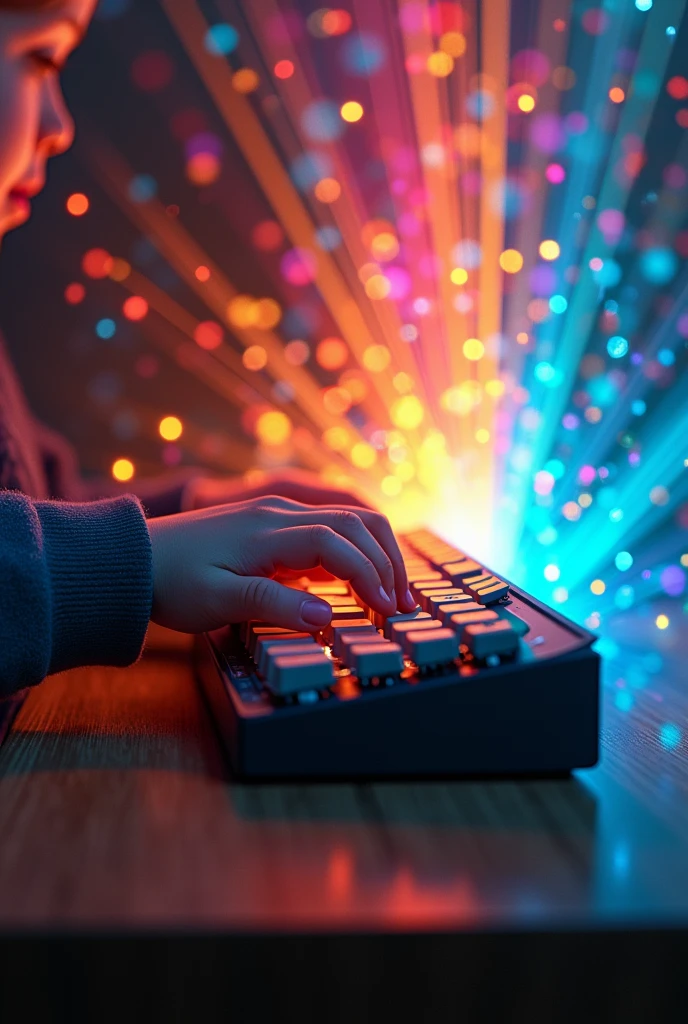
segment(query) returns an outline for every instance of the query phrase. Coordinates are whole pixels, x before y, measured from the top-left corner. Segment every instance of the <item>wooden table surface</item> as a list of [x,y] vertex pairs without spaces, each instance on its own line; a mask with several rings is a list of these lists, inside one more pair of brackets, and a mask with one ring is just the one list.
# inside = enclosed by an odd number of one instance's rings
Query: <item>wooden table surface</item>
[[193,676],[186,640],[158,631],[141,663],[127,670],[92,668],[54,676],[30,693],[0,751],[0,930],[6,937],[45,933],[164,934],[289,935],[516,934],[545,936],[555,934],[608,933],[618,929],[681,935],[688,917],[688,820],[686,739],[668,751],[658,739],[663,721],[686,722],[685,652],[677,648],[664,651],[665,674],[637,694],[633,713],[619,711],[615,687],[604,689],[602,765],[568,780],[337,784],[241,785],[229,779],[220,744]]

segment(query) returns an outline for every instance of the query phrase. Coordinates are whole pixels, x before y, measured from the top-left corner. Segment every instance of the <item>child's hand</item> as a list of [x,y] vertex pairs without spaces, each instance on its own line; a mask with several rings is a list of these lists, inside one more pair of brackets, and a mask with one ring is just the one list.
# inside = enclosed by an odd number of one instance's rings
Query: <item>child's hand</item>
[[222,506],[148,520],[152,544],[154,585],[152,620],[183,632],[200,632],[254,617],[289,628],[314,632],[328,624],[332,613],[328,603],[281,584],[270,578],[284,569],[306,572],[320,565],[338,578],[349,580],[362,601],[385,615],[412,610],[416,605],[408,591],[405,565],[388,521],[382,514],[358,508],[314,507],[273,495]]

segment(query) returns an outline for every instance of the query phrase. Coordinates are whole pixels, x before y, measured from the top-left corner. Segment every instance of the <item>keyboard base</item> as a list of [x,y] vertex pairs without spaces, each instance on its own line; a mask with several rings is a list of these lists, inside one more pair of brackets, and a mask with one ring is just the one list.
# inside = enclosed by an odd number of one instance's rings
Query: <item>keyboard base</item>
[[197,673],[236,776],[243,779],[357,779],[553,775],[595,765],[598,758],[599,656],[589,647],[527,665],[506,662],[484,674],[459,678],[456,669],[423,678],[419,683],[373,690],[352,701],[327,700],[311,705],[296,705],[266,710],[264,704],[252,711],[239,697],[226,664],[227,653],[243,658],[242,648],[229,629],[197,639]]

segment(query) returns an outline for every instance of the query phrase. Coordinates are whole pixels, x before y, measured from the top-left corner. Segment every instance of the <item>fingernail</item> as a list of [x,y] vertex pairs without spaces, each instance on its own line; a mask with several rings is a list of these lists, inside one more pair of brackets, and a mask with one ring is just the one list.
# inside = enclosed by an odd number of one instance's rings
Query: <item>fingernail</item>
[[409,588],[407,589],[405,597],[406,604],[415,606],[415,600],[412,595]]
[[312,600],[305,600],[301,606],[301,616],[304,621],[315,626],[323,626],[329,624],[331,617],[331,608],[323,602]]
[[379,587],[379,592],[383,600],[388,603],[390,602],[390,598],[382,586]]

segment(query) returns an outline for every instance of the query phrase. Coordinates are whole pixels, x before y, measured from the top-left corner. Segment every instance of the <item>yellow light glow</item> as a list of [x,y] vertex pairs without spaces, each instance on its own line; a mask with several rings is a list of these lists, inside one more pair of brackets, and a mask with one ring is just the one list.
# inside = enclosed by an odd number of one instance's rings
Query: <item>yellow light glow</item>
[[663,630],[669,626],[670,622],[669,618],[665,614],[661,614],[656,617],[655,623],[658,629]]
[[377,452],[372,446],[364,442],[359,442],[352,447],[350,454],[350,458],[353,465],[361,469],[369,469],[374,465],[377,459]]
[[174,441],[181,437],[183,430],[183,426],[181,420],[175,416],[166,416],[159,422],[159,434],[165,440],[170,441]]
[[505,383],[500,379],[494,379],[486,381],[485,385],[485,392],[492,397],[495,398],[501,397],[504,393],[505,389]]
[[615,104],[619,104],[623,102],[625,98],[625,93],[623,89],[619,87],[612,87],[609,91],[608,95],[610,100]]
[[119,282],[126,280],[131,273],[131,266],[128,261],[121,258],[114,258],[111,265],[108,276],[114,281]]
[[346,344],[342,339],[335,337],[329,337],[318,343],[316,350],[316,360],[320,366],[327,370],[335,370],[339,369],[345,365],[348,359],[349,352]]
[[531,95],[524,93],[518,97],[517,103],[518,107],[522,112],[529,113],[535,108],[535,99]]
[[590,589],[593,594],[597,596],[604,594],[606,587],[605,583],[600,579],[594,579],[590,585]]
[[522,254],[518,250],[512,249],[507,249],[500,254],[499,261],[500,267],[506,272],[512,274],[519,272],[522,269],[524,261]]
[[373,238],[371,246],[372,255],[378,260],[383,262],[387,262],[395,259],[399,252],[399,243],[395,235],[390,232],[382,232]]
[[256,436],[261,443],[269,446],[280,445],[286,442],[291,435],[292,427],[290,420],[283,412],[276,410],[270,410],[261,414],[256,423]]
[[316,197],[320,202],[329,204],[334,202],[341,196],[341,184],[335,179],[330,177],[326,177],[317,182],[314,188],[314,193]]
[[560,254],[560,246],[555,240],[543,240],[540,244],[539,249],[539,253],[542,258],[549,261],[557,259]]
[[262,298],[256,303],[255,318],[256,326],[261,329],[269,330],[275,327],[279,323],[282,313],[280,305],[275,300],[268,298]]
[[391,289],[391,284],[388,278],[379,273],[370,277],[364,285],[367,296],[373,300],[380,300],[386,298]]
[[454,67],[454,59],[450,54],[441,50],[432,53],[428,56],[426,64],[428,71],[434,76],[440,78],[447,77],[452,71]]
[[414,390],[414,382],[412,377],[408,374],[400,370],[393,378],[392,384],[399,394],[407,394]]
[[685,553],[681,555],[680,560],[681,565],[685,567],[688,567],[688,553]]
[[389,366],[391,359],[391,354],[388,348],[383,345],[372,345],[364,350],[362,359],[364,367],[371,372],[377,373],[382,372]]
[[259,345],[252,345],[245,349],[242,356],[242,362],[245,368],[252,371],[258,371],[262,369],[266,366],[268,359],[266,349]]
[[354,123],[358,121],[362,118],[364,111],[363,107],[358,101],[347,101],[340,107],[340,114],[343,120],[350,123]]
[[243,329],[256,325],[258,314],[258,304],[254,298],[250,296],[241,294],[236,296],[228,303],[227,310],[227,317],[228,321],[232,326]]
[[394,468],[394,473],[403,482],[409,482],[415,475],[415,467],[410,461],[405,460],[396,464]]
[[450,272],[450,279],[452,283],[459,286],[465,284],[468,280],[468,273],[464,268],[456,267]]
[[335,426],[325,430],[322,436],[324,442],[331,450],[338,451],[344,450],[349,442],[349,433],[344,427]]
[[465,53],[467,44],[465,36],[457,31],[448,31],[441,35],[439,42],[440,50],[454,58],[459,58]]
[[135,468],[133,463],[129,459],[123,458],[119,458],[113,464],[111,470],[113,478],[121,482],[125,482],[132,479],[135,473]]
[[478,443],[482,444],[486,444],[490,439],[490,432],[485,428],[479,428],[475,434],[475,438]]
[[408,395],[399,399],[393,403],[390,412],[393,424],[401,429],[414,429],[420,425],[424,417],[424,411],[423,406],[419,399],[413,395]]
[[528,344],[529,338],[528,334],[522,331],[517,333],[516,338],[517,344],[524,345]]
[[394,497],[400,494],[402,489],[402,481],[396,476],[385,476],[381,482],[381,491],[388,497]]
[[478,361],[484,356],[484,345],[479,339],[473,338],[468,338],[463,345],[463,353],[466,358],[472,361]]
[[587,508],[591,505],[593,500],[592,495],[586,492],[584,492],[579,495],[578,500],[578,504],[583,508]]

